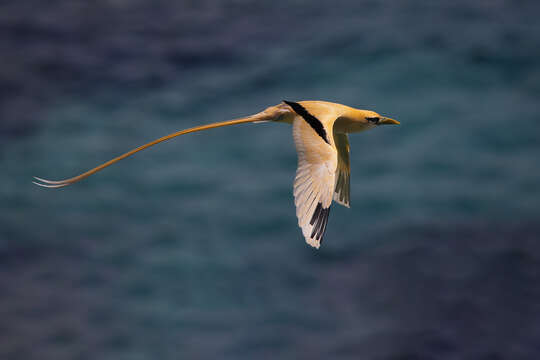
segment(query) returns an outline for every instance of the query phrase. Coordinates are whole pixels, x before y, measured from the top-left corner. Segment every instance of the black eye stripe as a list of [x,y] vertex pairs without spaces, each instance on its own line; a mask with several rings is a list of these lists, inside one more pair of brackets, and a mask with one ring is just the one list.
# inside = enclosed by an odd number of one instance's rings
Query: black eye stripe
[[379,117],[366,117],[366,121],[367,120],[370,122],[378,123],[380,119]]

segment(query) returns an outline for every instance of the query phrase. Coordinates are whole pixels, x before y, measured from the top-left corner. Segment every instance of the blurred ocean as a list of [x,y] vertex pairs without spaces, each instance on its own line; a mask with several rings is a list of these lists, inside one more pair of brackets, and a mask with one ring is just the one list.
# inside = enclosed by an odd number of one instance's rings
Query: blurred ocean
[[[540,22],[540,2],[530,1],[251,1],[49,1],[27,0],[0,3],[0,359],[540,359]],[[400,120],[403,124],[351,136],[351,210],[334,204],[323,245],[318,252],[305,244],[297,225],[291,189],[297,160],[289,126],[274,124],[244,125],[188,135],[146,151],[74,186],[54,191],[31,185],[32,176],[59,179],[73,176],[150,140],[186,127],[248,115],[284,100],[321,99],[369,109]]]

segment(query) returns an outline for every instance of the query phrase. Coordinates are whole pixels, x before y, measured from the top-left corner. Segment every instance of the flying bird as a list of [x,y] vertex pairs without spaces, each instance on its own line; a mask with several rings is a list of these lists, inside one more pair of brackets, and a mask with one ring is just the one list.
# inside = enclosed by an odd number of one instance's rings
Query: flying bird
[[272,106],[257,114],[232,120],[199,126],[169,134],[132,150],[77,176],[59,181],[53,181],[35,177],[34,184],[44,187],[53,188],[65,187],[86,178],[107,167],[144,149],[184,134],[226,126],[245,123],[274,122],[291,124],[293,129],[293,137],[298,157],[298,164],[293,189],[298,224],[307,243],[316,248],[320,247],[326,228],[331,205],[333,200],[346,207],[350,207],[350,166],[348,134],[361,132],[382,125],[401,124],[396,120],[382,116],[373,111],[358,109],[336,103],[321,101],[284,101],[278,105]]

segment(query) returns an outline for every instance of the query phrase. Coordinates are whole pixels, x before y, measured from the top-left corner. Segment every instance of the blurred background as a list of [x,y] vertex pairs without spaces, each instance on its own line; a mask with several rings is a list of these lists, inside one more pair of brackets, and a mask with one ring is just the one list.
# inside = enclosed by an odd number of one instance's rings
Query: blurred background
[[[540,113],[540,4],[533,1],[318,1],[59,1],[1,1],[0,6],[0,359],[309,359],[538,359],[540,355]],[[277,124],[242,125],[189,135],[148,150],[74,186],[52,191],[31,185],[32,175],[53,179],[69,178],[150,140],[184,128],[255,113],[282,100],[321,99],[373,110],[401,121],[401,127],[387,127],[351,136],[351,210],[334,204],[323,245],[318,252],[305,244],[296,220],[291,190],[297,160],[289,126]]]

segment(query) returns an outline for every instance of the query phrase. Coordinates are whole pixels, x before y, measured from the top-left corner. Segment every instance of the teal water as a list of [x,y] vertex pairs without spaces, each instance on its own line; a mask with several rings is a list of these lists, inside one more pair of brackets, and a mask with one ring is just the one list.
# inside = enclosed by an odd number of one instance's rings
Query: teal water
[[[0,80],[0,254],[0,359],[294,358],[371,359],[537,358],[540,353],[540,291],[538,285],[540,270],[540,155],[538,102],[540,93],[540,31],[535,2],[459,2],[433,4],[421,2],[256,2],[105,2],[53,2],[48,5],[32,1],[0,5]],[[254,124],[219,129],[182,137],[139,154],[78,184],[55,191],[32,186],[32,175],[55,179],[73,176],[136,146],[179,129],[254,113],[283,100],[321,99],[369,109],[400,120],[403,124],[351,136],[351,210],[334,204],[323,245],[318,252],[306,245],[296,224],[292,192],[296,155],[289,126],[276,124]]]

